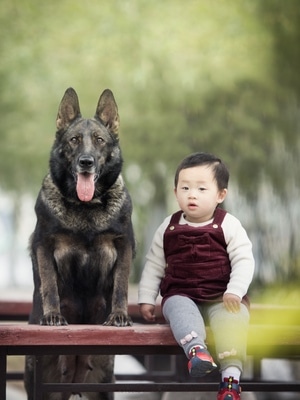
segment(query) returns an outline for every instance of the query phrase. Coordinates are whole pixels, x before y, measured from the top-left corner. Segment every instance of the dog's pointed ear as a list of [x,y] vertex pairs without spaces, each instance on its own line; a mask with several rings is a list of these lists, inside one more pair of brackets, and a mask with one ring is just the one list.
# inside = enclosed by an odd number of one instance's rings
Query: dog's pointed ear
[[103,124],[109,128],[109,130],[117,135],[119,131],[120,118],[119,117],[117,104],[116,103],[112,92],[108,89],[103,91],[100,97],[97,105],[95,117],[100,119],[103,123]]
[[77,94],[73,88],[68,88],[65,93],[61,101],[58,112],[57,116],[56,123],[57,130],[64,130],[68,128],[72,121],[81,116],[78,97]]

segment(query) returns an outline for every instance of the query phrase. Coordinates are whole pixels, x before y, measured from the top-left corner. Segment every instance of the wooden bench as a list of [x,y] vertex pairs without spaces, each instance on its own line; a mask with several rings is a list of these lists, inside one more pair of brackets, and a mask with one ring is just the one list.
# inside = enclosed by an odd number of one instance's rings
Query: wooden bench
[[[43,354],[128,354],[137,356],[154,355],[182,355],[182,351],[175,341],[168,325],[164,324],[142,324],[135,322],[132,327],[121,328],[90,325],[73,325],[58,327],[41,326],[7,322],[0,324],[0,398],[5,399],[7,356],[31,354],[35,356],[35,382],[36,400],[39,400],[45,391],[65,391],[70,389],[78,391],[113,391],[148,392],[181,391],[185,392],[218,391],[218,381],[209,381],[210,377],[196,381],[185,377],[179,372],[186,369],[186,359],[184,368],[176,369],[175,374],[163,375],[154,372],[133,376],[129,374],[118,378],[118,383],[111,384],[42,384],[40,377],[41,369],[37,367]],[[253,306],[248,343],[248,355],[253,357],[257,366],[262,358],[277,358],[300,359],[300,315],[299,308],[271,307]],[[292,382],[262,381],[256,371],[252,380],[242,380],[243,391],[276,392],[300,392],[300,381]],[[12,321],[12,315],[4,315],[3,308],[9,304],[1,302],[0,307],[0,317]],[[139,320],[136,306],[130,306],[129,311],[134,320]],[[212,348],[213,338],[208,327],[208,343]],[[121,378],[131,382],[121,382]],[[10,309],[17,309],[16,305]],[[16,314],[20,316],[20,309]]]

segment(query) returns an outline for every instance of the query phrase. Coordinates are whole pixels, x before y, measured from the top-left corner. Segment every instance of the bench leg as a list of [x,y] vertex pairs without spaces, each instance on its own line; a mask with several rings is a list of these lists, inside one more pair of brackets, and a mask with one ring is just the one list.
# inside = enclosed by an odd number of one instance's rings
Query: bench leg
[[1,355],[0,358],[0,399],[6,400],[6,382],[7,364],[7,359],[6,355]]

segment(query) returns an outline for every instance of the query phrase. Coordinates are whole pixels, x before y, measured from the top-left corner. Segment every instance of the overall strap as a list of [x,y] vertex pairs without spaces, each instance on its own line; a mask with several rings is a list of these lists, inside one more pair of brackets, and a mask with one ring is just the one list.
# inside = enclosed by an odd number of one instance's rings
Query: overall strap
[[179,224],[180,219],[182,214],[182,211],[180,210],[178,211],[172,215],[170,220],[169,224]]
[[217,225],[221,226],[222,223],[227,213],[224,209],[217,207],[215,211],[214,217],[213,224],[217,224]]

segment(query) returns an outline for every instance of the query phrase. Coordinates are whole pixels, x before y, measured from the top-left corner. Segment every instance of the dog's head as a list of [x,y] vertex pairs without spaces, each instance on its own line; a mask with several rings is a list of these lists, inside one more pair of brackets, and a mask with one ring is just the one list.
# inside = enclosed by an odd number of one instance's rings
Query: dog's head
[[56,123],[57,128],[56,139],[52,149],[50,161],[50,171],[54,181],[66,197],[77,197],[80,201],[88,202],[102,195],[116,180],[121,172],[122,160],[118,137],[119,121],[118,109],[112,92],[107,88],[100,96],[94,118],[86,119],[81,117],[78,97],[74,89],[68,88],[60,102]]

